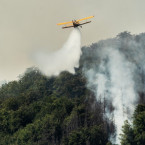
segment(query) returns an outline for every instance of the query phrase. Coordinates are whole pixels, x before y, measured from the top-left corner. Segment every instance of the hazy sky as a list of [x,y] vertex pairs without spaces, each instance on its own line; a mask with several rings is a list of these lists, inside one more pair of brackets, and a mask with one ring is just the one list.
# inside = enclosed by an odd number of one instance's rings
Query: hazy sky
[[57,23],[65,21],[69,21],[73,19],[77,19],[92,15],[96,16],[95,17],[90,24],[83,26],[83,29],[81,29],[82,35],[82,45],[89,45],[103,39],[114,37],[119,33],[126,30],[131,32],[133,34],[137,34],[143,32],[145,32],[144,27],[145,29],[145,0],[0,0],[0,80],[11,80],[16,79],[16,77],[24,72],[26,68],[30,67],[35,64],[33,64],[30,58],[31,54],[36,50],[41,49],[53,50],[60,49],[66,40],[69,34],[72,29],[68,29],[64,30],[60,28],[62,27],[56,25]]

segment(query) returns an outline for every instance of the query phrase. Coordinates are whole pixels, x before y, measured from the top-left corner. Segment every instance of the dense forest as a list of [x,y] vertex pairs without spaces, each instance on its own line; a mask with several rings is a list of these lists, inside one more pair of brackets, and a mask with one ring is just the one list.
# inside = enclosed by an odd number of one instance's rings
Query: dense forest
[[17,81],[13,81],[3,85],[0,90],[0,144],[3,145],[45,145],[49,144],[56,145],[62,144],[67,145],[83,145],[87,144],[94,145],[98,144],[99,145],[109,144],[109,134],[114,133],[114,127],[113,122],[104,119],[103,114],[103,107],[101,103],[94,101],[94,96],[86,87],[86,81],[79,70],[73,75],[67,72],[63,72],[57,77],[51,77],[49,78],[44,76],[35,68],[29,68],[23,76]]
[[[105,113],[107,102],[98,100],[96,100],[96,97],[93,91],[87,87],[87,79],[84,73],[84,65],[86,70],[86,68],[97,67],[98,58],[94,55],[97,47],[100,47],[100,43],[93,44],[89,47],[83,47],[83,53],[80,60],[80,67],[75,69],[75,75],[65,71],[58,76],[45,77],[36,67],[28,68],[24,74],[20,76],[18,81],[13,81],[3,84],[0,89],[0,145],[111,145],[116,136],[116,129],[114,120],[106,117]],[[140,97],[133,115],[133,122],[126,120],[122,129],[122,134],[120,135],[121,145],[145,145],[145,106],[144,91],[140,89],[138,93]],[[137,42],[143,41],[143,35],[145,39],[145,34],[134,36],[127,32],[125,32],[118,35],[113,41],[117,41],[121,39],[121,44],[127,47],[128,45],[127,39],[133,39]],[[126,57],[129,61],[136,62],[130,56],[126,49],[121,49],[121,51],[126,52]],[[143,80],[143,73],[139,71],[137,76],[141,76],[141,83]],[[110,111],[114,111],[114,106],[109,104]],[[107,45],[111,44],[107,40]]]

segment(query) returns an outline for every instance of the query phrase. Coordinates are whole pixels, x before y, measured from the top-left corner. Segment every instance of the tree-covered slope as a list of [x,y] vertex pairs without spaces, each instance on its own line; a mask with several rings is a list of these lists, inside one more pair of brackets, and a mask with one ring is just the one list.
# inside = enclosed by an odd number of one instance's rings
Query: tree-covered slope
[[108,121],[104,119],[103,114],[103,106],[101,103],[94,101],[94,97],[92,93],[86,88],[86,81],[79,70],[73,75],[67,72],[62,72],[59,76],[55,77],[46,77],[41,74],[36,68],[29,68],[26,72],[18,81],[13,81],[3,85],[0,89],[0,144],[3,145],[58,145],[62,144],[65,145],[103,145],[107,144],[109,137],[109,133],[114,133],[114,128],[113,123]]

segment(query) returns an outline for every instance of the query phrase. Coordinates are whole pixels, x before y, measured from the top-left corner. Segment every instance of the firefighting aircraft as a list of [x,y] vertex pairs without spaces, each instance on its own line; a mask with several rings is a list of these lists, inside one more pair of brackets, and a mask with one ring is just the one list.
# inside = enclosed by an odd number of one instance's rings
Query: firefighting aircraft
[[[82,28],[81,24],[82,25],[87,24],[91,22],[91,21],[86,22],[82,23],[79,22],[85,20],[95,17],[94,16],[90,16],[88,17],[77,20],[73,20],[69,22],[59,23],[56,25],[65,25],[67,26],[61,28],[65,29],[63,28],[68,28],[75,27],[73,28],[80,26]],[[69,24],[67,25],[65,24]]]

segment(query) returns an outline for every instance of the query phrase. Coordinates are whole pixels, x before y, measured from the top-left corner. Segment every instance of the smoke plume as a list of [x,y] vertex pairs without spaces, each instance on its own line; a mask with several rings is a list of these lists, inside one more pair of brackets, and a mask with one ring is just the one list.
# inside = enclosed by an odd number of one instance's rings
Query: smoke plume
[[[104,113],[106,117],[113,120],[116,126],[116,136],[115,141],[110,135],[110,139],[115,143],[120,144],[119,139],[119,134],[121,134],[122,126],[127,118],[131,123],[133,113],[136,105],[139,101],[140,97],[140,93],[145,94],[144,80],[145,76],[145,66],[144,62],[145,58],[145,34],[141,34],[136,36],[132,36],[129,32],[125,32],[120,34],[115,38],[102,41],[95,44],[93,44],[89,47],[85,47],[81,50],[83,50],[83,54],[80,62],[84,62],[83,69],[88,81],[88,88],[92,90],[95,93],[97,101],[101,101],[103,103],[107,102],[105,105],[105,109]],[[112,102],[112,109],[109,103]]]
[[53,52],[45,53],[41,51],[34,54],[33,58],[35,62],[39,68],[42,72],[44,74],[48,76],[54,75],[58,75],[61,71],[69,71],[70,73],[74,73],[74,67],[79,67],[79,61],[81,53],[81,36],[80,32],[78,28],[74,28],[76,29],[73,29],[67,41],[61,49],[57,51]]

